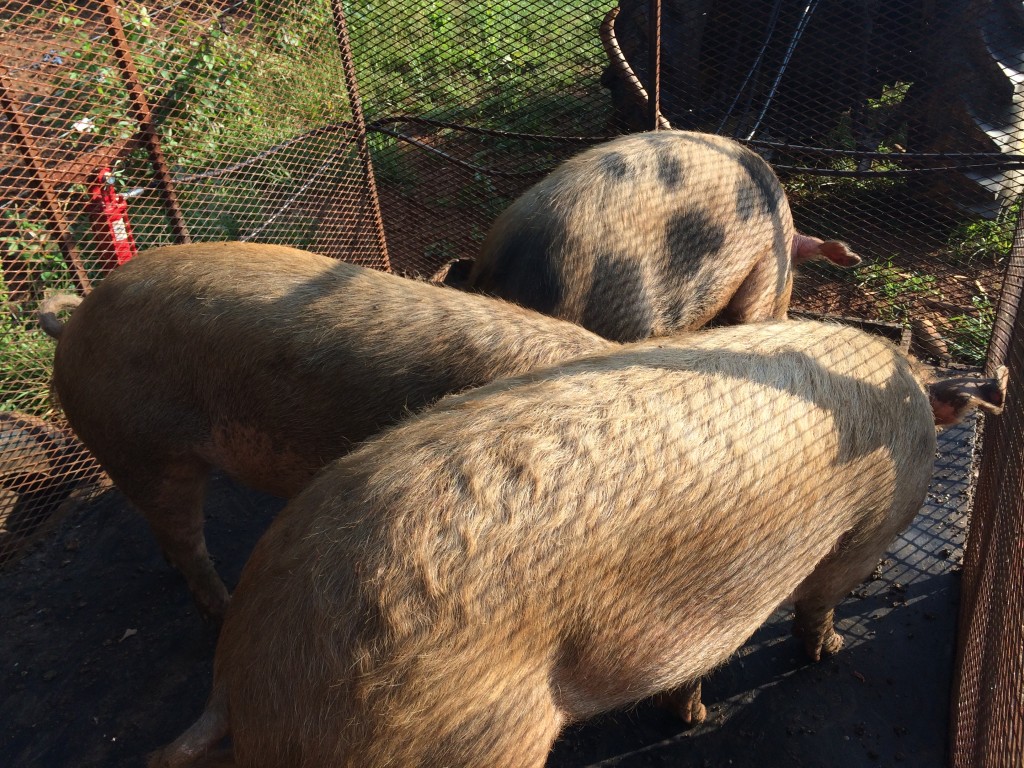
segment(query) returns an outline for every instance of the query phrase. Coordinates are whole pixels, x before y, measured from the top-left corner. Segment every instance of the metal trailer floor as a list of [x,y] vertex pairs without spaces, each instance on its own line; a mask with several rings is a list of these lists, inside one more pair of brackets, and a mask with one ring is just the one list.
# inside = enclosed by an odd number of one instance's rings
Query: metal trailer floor
[[[805,661],[784,612],[778,612],[729,663],[704,682],[704,699],[710,713],[705,724],[688,731],[668,712],[648,703],[569,728],[548,761],[549,768],[688,766],[698,767],[943,768],[946,764],[947,727],[959,586],[959,566],[965,537],[976,429],[973,420],[940,434],[936,471],[925,507],[909,529],[894,544],[877,574],[837,608],[838,627],[847,645],[838,655],[815,665]],[[166,566],[144,522],[114,491],[75,514],[16,566],[0,574],[0,656],[3,666],[0,703],[0,765],[20,768],[141,766],[146,753],[172,740],[200,714],[209,690],[215,637],[198,619],[180,577]],[[227,583],[234,584],[249,551],[282,502],[216,479],[207,501],[209,546]]]

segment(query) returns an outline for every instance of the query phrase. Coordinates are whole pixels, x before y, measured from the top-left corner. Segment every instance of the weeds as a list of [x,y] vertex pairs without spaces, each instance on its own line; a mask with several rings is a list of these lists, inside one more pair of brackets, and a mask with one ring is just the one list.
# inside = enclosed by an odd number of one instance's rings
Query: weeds
[[949,239],[949,254],[958,264],[969,264],[980,261],[989,264],[1001,264],[1009,253],[1013,243],[1014,227],[1020,215],[1021,201],[1019,197],[1015,202],[1003,208],[994,219],[979,218],[962,224],[955,229]]
[[852,272],[852,279],[876,300],[881,320],[892,322],[904,322],[915,305],[922,299],[939,295],[936,276],[911,269],[896,266],[891,258],[870,264]]
[[995,316],[995,306],[985,293],[972,298],[974,314],[961,314],[950,317],[947,322],[949,334],[948,345],[951,352],[961,361],[975,365],[984,365],[988,345],[991,337]]
[[12,305],[2,305],[0,311],[0,379],[3,383],[1,410],[8,411],[13,410],[48,418],[53,412],[49,396],[49,380],[54,344],[42,331],[34,327],[34,319],[23,319]]

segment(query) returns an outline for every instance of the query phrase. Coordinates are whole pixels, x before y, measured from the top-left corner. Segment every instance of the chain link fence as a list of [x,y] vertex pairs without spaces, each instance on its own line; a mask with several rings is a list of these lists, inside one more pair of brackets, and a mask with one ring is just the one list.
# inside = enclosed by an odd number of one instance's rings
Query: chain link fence
[[[102,473],[64,427],[47,391],[54,344],[34,324],[37,302],[56,290],[86,291],[118,262],[105,203],[114,192],[126,201],[129,235],[139,249],[188,241],[247,240],[282,243],[414,277],[431,278],[455,260],[475,257],[493,219],[520,193],[580,149],[624,132],[670,127],[729,135],[764,155],[784,181],[799,231],[846,242],[865,259],[857,270],[809,263],[795,281],[793,309],[806,315],[850,318],[908,341],[919,356],[946,369],[992,369],[1006,358],[1019,296],[1011,254],[1022,190],[1021,82],[1024,14],[1009,0],[873,3],[685,0],[539,3],[532,0],[231,2],[227,0],[36,2],[0,1],[0,222],[3,291],[0,447],[0,562],[11,560],[80,499],[105,486]],[[964,661],[994,674],[1020,660],[985,632],[994,596],[1021,583],[1020,558],[992,563],[994,548],[1019,546],[1020,493],[991,496],[1000,487],[1019,488],[1022,449],[1015,402],[985,441],[981,488],[965,570]],[[1020,713],[993,707],[993,722],[955,729],[957,765],[999,765],[1020,752]],[[962,702],[979,696],[977,672],[960,676]],[[1020,608],[1000,602],[1001,627],[1020,622]],[[1020,377],[1019,334],[1009,361],[1012,381]],[[1013,725],[1017,741],[997,738]]]

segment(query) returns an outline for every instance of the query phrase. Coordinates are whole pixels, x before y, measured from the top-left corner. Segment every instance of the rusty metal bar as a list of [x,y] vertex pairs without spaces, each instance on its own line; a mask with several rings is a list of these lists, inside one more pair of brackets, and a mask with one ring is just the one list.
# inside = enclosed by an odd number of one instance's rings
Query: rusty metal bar
[[986,356],[985,371],[987,376],[993,376],[996,368],[1005,364],[1013,323],[1019,312],[1021,296],[1024,291],[1024,216],[1022,216],[1022,206],[1018,206],[1013,238],[993,325],[992,333]]
[[[1004,277],[984,366],[985,376],[994,376],[997,368],[1006,363],[1014,325],[1019,316],[1021,295],[1024,284],[1024,220],[1018,210],[1012,244]],[[980,513],[972,517],[970,535],[964,556],[961,598],[960,634],[965,637],[972,617],[966,607],[974,605],[977,599],[979,564],[988,550],[992,531],[991,518]],[[994,509],[997,502],[992,496],[1000,491],[1003,466],[997,461],[986,461],[984,458],[1005,456],[1010,447],[1008,443],[1009,435],[1005,430],[993,429],[984,436],[984,452],[976,493],[976,508]]]
[[55,190],[51,182],[51,175],[37,149],[33,135],[20,110],[6,69],[0,75],[0,110],[7,114],[13,126],[13,132],[18,145],[29,164],[35,189],[50,215],[50,223],[55,232],[59,246],[64,256],[72,266],[75,281],[79,289],[84,293],[91,289],[91,283],[72,235],[70,225],[61,207]]
[[[997,368],[1006,363],[1014,326],[1020,315],[1020,302],[1024,280],[1024,221],[1019,210],[1015,222],[1014,235],[995,316],[984,369],[987,376],[994,376]],[[972,517],[971,531],[964,556],[961,596],[960,636],[966,638],[971,622],[977,619],[970,612],[978,597],[980,564],[989,550],[992,531],[992,520],[990,516],[975,513]],[[976,509],[994,509],[999,501],[995,496],[1001,491],[1003,466],[999,460],[987,461],[987,457],[1003,457],[1011,448],[1008,442],[1010,435],[1006,430],[993,429],[984,436],[984,451],[976,493]]]
[[375,229],[375,236],[384,266],[384,271],[391,272],[391,268],[378,194],[368,145],[366,123],[362,108],[342,0],[331,0],[331,6],[335,33],[338,45],[347,90],[356,130],[357,150],[363,170],[365,189]]
[[1024,681],[1024,562],[1020,557],[1024,546],[1024,358],[1024,315],[1017,309],[1007,335],[1005,361],[1010,370],[1006,409],[1001,417],[986,422],[981,467],[964,564],[964,572],[951,717],[951,765],[955,768],[974,768],[978,766],[1018,766],[1024,763]]
[[[141,142],[140,137],[132,137],[90,150],[69,159],[45,165],[45,171],[47,178],[58,184],[72,180],[79,181],[92,177],[97,169],[110,165],[122,154],[137,147]],[[0,197],[18,197],[23,191],[14,182],[16,174],[13,166],[0,168]]]
[[148,102],[140,81],[114,0],[101,0],[101,8],[112,39],[115,57],[122,75],[128,87],[132,108],[139,123],[142,140],[146,146],[150,162],[156,173],[158,189],[164,204],[176,240],[180,243],[191,242],[183,214],[175,191],[173,179],[159,143],[159,139]]
[[[624,82],[628,86],[631,96],[643,110],[649,110],[651,102],[647,92],[622,52],[616,38],[615,21],[620,11],[620,7],[616,6],[608,11],[599,29],[599,35],[612,69]],[[672,129],[669,122],[659,111],[658,118],[659,127],[665,129]],[[602,137],[594,139],[595,143],[612,137]]]
[[1024,223],[1019,211],[985,365],[986,376],[1004,364],[1011,367],[1006,409],[1001,418],[986,422],[982,456],[968,541],[965,548],[953,695],[951,705],[951,765],[957,768],[970,768],[975,765],[1003,765],[1008,756],[1024,759],[1024,750],[1019,741],[1015,748],[1007,737],[1011,726],[1024,739],[1024,718],[1015,703],[993,693],[998,688],[1011,697],[1024,695],[1019,649],[1024,646],[1024,628],[1020,621],[1024,607],[1019,591],[1024,584],[1011,585],[1015,568],[1017,581],[1024,581],[1024,566],[1018,555],[1024,543],[1024,525],[1020,521],[1024,497],[1024,447],[1020,443],[1024,428],[1024,327],[1020,301],[1024,277]]
[[651,130],[656,131],[661,127],[660,114],[660,91],[661,31],[661,0],[650,0],[649,7],[649,63],[648,67],[650,82],[649,118]]

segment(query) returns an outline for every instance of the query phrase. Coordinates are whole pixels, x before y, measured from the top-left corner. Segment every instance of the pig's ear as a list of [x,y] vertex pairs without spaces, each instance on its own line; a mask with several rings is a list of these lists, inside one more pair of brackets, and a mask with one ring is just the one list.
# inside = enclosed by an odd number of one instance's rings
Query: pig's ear
[[936,425],[945,426],[957,423],[975,406],[995,415],[1000,414],[1003,409],[1008,378],[1008,369],[1001,365],[993,378],[976,378],[960,377],[942,380],[928,385],[929,398],[932,408]]
[[441,267],[432,275],[428,278],[428,282],[442,284],[463,289],[468,289],[468,279],[474,263],[474,259],[466,258],[459,258],[448,262]]
[[469,278],[474,264],[474,260],[469,258],[461,258],[453,261],[449,264],[448,270],[442,281],[445,284],[450,286],[464,289],[468,289],[469,285]]
[[838,241],[824,241],[818,247],[818,251],[821,259],[826,260],[842,267],[852,267],[857,265],[861,262],[861,258],[848,247],[845,243]]

